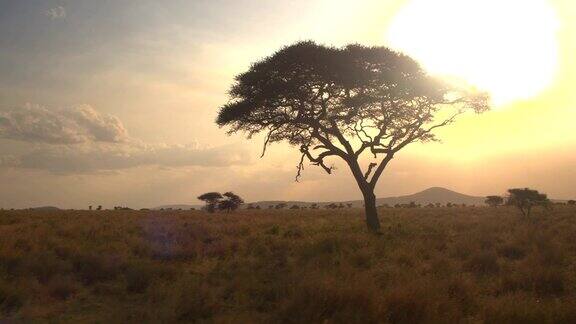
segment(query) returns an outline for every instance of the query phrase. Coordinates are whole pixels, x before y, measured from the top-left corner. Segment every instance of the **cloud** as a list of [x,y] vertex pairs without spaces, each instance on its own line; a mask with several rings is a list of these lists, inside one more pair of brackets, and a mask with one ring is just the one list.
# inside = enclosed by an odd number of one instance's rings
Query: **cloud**
[[38,105],[27,104],[22,107],[5,110],[0,110],[0,138],[37,143],[60,144],[74,144],[90,142],[102,142],[119,143],[128,140],[128,133],[119,119],[113,116],[100,113],[88,105],[82,105],[67,109],[51,110]]
[[72,174],[90,173],[119,170],[144,166],[156,166],[169,168],[194,166],[207,167],[221,167],[251,163],[250,153],[244,148],[233,145],[207,148],[194,143],[188,145],[148,143],[130,137],[122,122],[116,117],[100,113],[88,105],[82,105],[67,109],[51,110],[38,105],[28,104],[20,108],[0,110],[0,139],[10,139],[16,142],[5,142],[4,145],[11,145],[10,154],[0,155],[0,167],[48,171],[53,173]]
[[58,7],[51,8],[45,11],[44,14],[53,20],[58,19],[62,19],[66,18],[67,13],[65,8],[62,6],[56,6]]
[[224,167],[234,165],[250,163],[250,154],[245,150],[232,145],[210,148],[201,148],[196,145],[175,145],[157,144],[153,145],[140,143],[114,144],[92,144],[48,146],[29,152],[18,157],[10,156],[0,157],[0,167],[7,167],[42,170],[51,172],[68,174],[75,173],[88,173],[126,169],[135,167],[155,165],[165,167],[184,167],[191,166],[214,167]]

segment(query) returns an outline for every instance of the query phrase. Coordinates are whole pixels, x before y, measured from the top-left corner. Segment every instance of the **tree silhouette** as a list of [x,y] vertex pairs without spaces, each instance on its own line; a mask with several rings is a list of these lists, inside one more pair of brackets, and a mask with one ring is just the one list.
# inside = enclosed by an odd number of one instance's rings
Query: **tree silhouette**
[[206,203],[205,210],[210,213],[214,213],[215,210],[220,199],[224,198],[223,197],[220,193],[216,192],[209,192],[201,195],[196,198],[198,199],[205,202]]
[[507,202],[510,205],[515,206],[520,209],[520,210],[525,217],[529,216],[533,206],[540,206],[549,207],[550,202],[546,194],[540,194],[537,190],[533,190],[528,188],[520,189],[522,188],[516,188],[510,189],[508,191],[510,195]]
[[220,210],[229,212],[238,209],[244,202],[244,201],[241,197],[237,195],[232,192],[227,192],[222,195],[224,199],[219,201],[218,204],[218,209]]
[[504,202],[504,201],[503,197],[494,195],[491,195],[486,197],[485,202],[488,205],[492,207],[496,207],[503,204]]
[[[262,132],[266,134],[262,156],[270,143],[284,141],[299,148],[301,155],[297,168],[296,181],[300,177],[306,160],[330,174],[335,168],[326,160],[335,157],[343,159],[350,169],[364,197],[367,227],[373,231],[379,231],[380,225],[377,213],[374,189],[382,173],[397,152],[409,144],[418,141],[425,142],[434,140],[433,130],[449,124],[467,109],[481,112],[487,109],[487,95],[463,90],[444,83],[427,75],[413,59],[384,47],[366,47],[359,45],[350,45],[343,48],[326,47],[307,40],[289,46],[252,65],[248,71],[237,76],[230,92],[231,100],[221,107],[216,121],[219,126],[229,126],[229,135],[242,130],[249,137]],[[360,160],[363,153],[370,153],[374,158],[363,171]]]
[[570,205],[576,205],[576,200],[568,200],[567,204]]
[[285,203],[281,203],[277,204],[274,208],[277,209],[283,209],[288,205]]

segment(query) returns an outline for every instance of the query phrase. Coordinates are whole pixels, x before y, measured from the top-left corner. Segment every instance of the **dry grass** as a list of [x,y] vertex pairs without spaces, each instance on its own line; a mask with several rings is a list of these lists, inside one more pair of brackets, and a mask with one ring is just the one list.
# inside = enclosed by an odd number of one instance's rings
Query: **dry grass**
[[50,212],[4,211],[0,213],[0,320],[104,323],[151,322],[270,322],[303,323],[309,322],[362,323],[576,323],[576,207],[558,205],[552,211],[537,211],[531,219],[523,219],[516,210],[505,208],[460,208],[382,209],[383,235],[376,236],[366,233],[361,210],[243,211],[233,214],[208,215],[198,211],[167,212],[137,211]]

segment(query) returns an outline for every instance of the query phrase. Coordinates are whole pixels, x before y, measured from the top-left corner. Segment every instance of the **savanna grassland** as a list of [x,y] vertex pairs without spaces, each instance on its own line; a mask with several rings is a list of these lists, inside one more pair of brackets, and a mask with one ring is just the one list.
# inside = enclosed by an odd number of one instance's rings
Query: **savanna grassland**
[[464,207],[454,208],[380,209],[383,225],[383,235],[368,234],[361,209],[315,210],[268,210],[210,214],[198,211],[0,211],[0,318],[22,322],[97,323],[152,323],[183,322],[250,323],[259,322],[310,323],[576,323],[576,207],[555,205],[552,210],[535,210],[528,220],[512,208]]

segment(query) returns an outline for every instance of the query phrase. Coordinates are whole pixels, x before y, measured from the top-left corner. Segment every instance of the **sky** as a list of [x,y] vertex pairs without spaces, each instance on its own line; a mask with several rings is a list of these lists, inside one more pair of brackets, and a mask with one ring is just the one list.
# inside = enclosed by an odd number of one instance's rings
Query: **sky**
[[274,1],[174,0],[166,1],[144,0],[106,1],[78,0],[0,0],[0,208],[17,208],[51,205],[67,208],[85,208],[89,205],[144,207],[181,203],[198,204],[197,195],[209,191],[234,191],[249,201],[266,200],[328,201],[358,199],[362,196],[344,164],[335,160],[336,174],[328,175],[313,166],[307,167],[300,182],[293,181],[299,157],[298,150],[285,144],[274,144],[261,159],[262,136],[247,140],[240,135],[227,136],[214,122],[219,106],[227,102],[227,93],[235,75],[244,72],[251,64],[285,46],[301,40],[312,40],[325,45],[342,46],[352,43],[390,47],[414,57],[433,75],[471,84],[492,95],[492,110],[481,115],[467,115],[437,133],[442,142],[411,145],[398,154],[384,173],[375,191],[379,197],[413,193],[436,185],[472,195],[502,194],[510,187],[532,187],[559,199],[576,198],[576,90],[576,4],[570,0],[363,0],[356,1],[310,0]]

